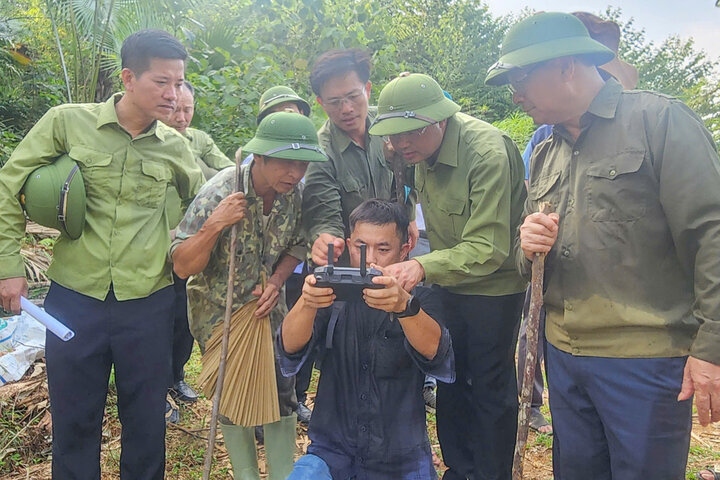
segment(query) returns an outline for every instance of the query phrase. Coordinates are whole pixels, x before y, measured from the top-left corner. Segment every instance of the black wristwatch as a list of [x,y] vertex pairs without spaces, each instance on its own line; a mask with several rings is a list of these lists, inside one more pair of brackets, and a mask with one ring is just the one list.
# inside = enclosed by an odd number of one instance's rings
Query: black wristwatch
[[395,314],[399,318],[409,317],[417,315],[420,312],[421,306],[418,298],[413,295],[411,295],[408,300],[404,311]]

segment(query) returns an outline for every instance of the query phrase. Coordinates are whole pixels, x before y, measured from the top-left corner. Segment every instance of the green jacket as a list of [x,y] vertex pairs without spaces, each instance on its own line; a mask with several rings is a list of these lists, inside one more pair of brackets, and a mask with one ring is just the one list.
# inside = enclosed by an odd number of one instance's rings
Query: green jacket
[[[575,143],[563,128],[556,125],[552,136],[535,148],[531,163],[529,196],[524,214],[537,211],[539,201],[550,201],[561,218],[557,240],[547,259],[545,306],[547,311],[546,330],[548,341],[561,350],[577,355],[632,358],[693,356],[720,365],[720,187],[720,165],[713,140],[700,119],[680,101],[652,92],[626,91],[615,81],[609,79],[581,118],[582,132]],[[516,254],[520,270],[527,275],[530,266],[518,246]]]
[[168,185],[173,185],[188,204],[202,184],[202,175],[194,160],[185,140],[173,129],[157,121],[147,131],[133,138],[119,125],[114,105],[123,94],[117,94],[103,104],[67,104],[50,109],[27,134],[0,172],[0,278],[24,276],[25,270],[19,251],[25,228],[25,219],[18,197],[26,178],[38,167],[49,163],[66,152],[78,163],[85,183],[87,195],[86,222],[82,236],[75,241],[61,235],[54,246],[53,261],[47,275],[60,285],[99,300],[104,299],[111,285],[118,300],[142,298],[172,283],[171,269],[166,252],[170,243],[168,218],[164,208]]
[[522,292],[526,287],[526,281],[522,279],[515,268],[512,250],[515,232],[519,224],[526,195],[523,161],[517,148],[509,137],[487,123],[462,113],[457,113],[449,118],[437,160],[430,166],[426,160],[416,166],[415,182],[425,221],[431,253],[414,258],[424,267],[427,282],[438,284],[457,294],[498,296]]
[[[310,164],[306,173],[303,206],[304,225],[308,233],[308,241],[313,242],[320,233],[328,233],[341,238],[349,238],[349,214],[366,199],[376,198],[396,200],[392,168],[385,160],[383,150],[383,142],[381,137],[366,135],[365,150],[356,144],[341,130],[328,119],[318,132],[319,143],[329,157],[329,161]],[[410,194],[407,201],[408,214],[414,219],[415,194]],[[365,122],[368,129],[373,117],[373,109]]]

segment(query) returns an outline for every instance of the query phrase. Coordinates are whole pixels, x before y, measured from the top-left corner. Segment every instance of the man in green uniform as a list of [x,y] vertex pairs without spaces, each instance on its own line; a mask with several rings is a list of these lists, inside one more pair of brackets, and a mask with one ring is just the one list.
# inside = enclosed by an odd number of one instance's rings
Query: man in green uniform
[[195,90],[190,82],[185,81],[175,111],[168,121],[168,125],[179,131],[190,143],[190,147],[198,164],[202,171],[206,180],[212,178],[217,172],[234,164],[217,146],[211,136],[202,130],[190,127],[195,112]]
[[163,31],[143,30],[128,37],[121,48],[123,92],[100,104],[68,104],[50,109],[27,134],[0,172],[0,297],[4,308],[18,313],[20,296],[28,293],[20,247],[26,222],[18,197],[27,177],[37,168],[51,163],[65,152],[78,164],[87,192],[86,221],[81,236],[74,240],[61,234],[54,247],[54,259],[47,275],[53,280],[45,302],[46,310],[68,325],[77,335],[66,343],[48,333],[46,340],[47,373],[53,424],[53,479],[100,478],[100,447],[103,415],[110,373],[114,365],[118,411],[122,427],[120,471],[121,479],[163,479],[165,467],[165,398],[170,375],[173,293],[171,270],[166,254],[170,241],[165,202],[168,185],[174,185],[183,200],[189,202],[202,185],[202,176],[184,139],[174,130],[157,120],[167,121],[174,110],[184,78],[186,50],[175,38]]
[[[220,170],[234,166],[233,162],[226,157],[206,132],[190,127],[194,113],[194,87],[186,80],[179,96],[175,111],[168,121],[168,125],[174,128],[189,140],[191,149],[206,181],[213,177]],[[184,367],[192,354],[193,338],[188,328],[186,287],[184,280],[174,275],[174,286],[176,294],[173,336],[172,361],[172,381],[169,393],[176,400],[187,402],[195,402],[199,396],[184,380]],[[168,194],[167,207],[170,228],[174,229],[183,217],[180,199],[176,189],[170,186]],[[165,407],[168,421],[176,424],[179,420],[179,410],[168,402]]]
[[[562,12],[543,12],[517,23],[507,32],[499,61],[488,70],[487,85],[509,85],[515,102],[538,123],[553,124],[552,135],[536,146],[531,157],[529,195],[514,252],[519,270],[528,275],[535,253],[547,253],[544,300],[546,312],[546,366],[554,433],[553,462],[554,479],[684,478],[691,435],[693,394],[700,425],[720,421],[720,164],[715,144],[700,118],[679,100],[653,92],[626,90],[613,78],[603,78],[597,67],[612,61],[616,53],[592,38],[580,19]],[[538,213],[541,201],[551,203],[554,213]]]
[[[349,237],[349,214],[363,201],[372,198],[391,200],[397,199],[396,188],[400,189],[403,202],[407,204],[410,218],[414,219],[414,196],[405,194],[405,182],[395,185],[392,166],[385,160],[382,138],[368,136],[367,130],[374,118],[374,110],[368,106],[371,91],[370,72],[370,58],[367,52],[359,49],[325,51],[314,63],[310,77],[311,87],[329,118],[317,133],[321,144],[328,155],[329,162],[311,165],[308,169],[303,203],[304,221],[312,247],[312,260],[317,265],[327,265],[327,249],[329,242],[334,244],[335,262],[342,255],[343,263],[347,265],[347,254],[343,254],[345,247],[344,239]],[[418,233],[414,220],[410,227],[410,239],[411,249],[417,243]]]
[[[313,123],[304,116],[288,112],[276,112],[265,117],[258,127],[255,137],[243,148],[254,155],[253,162],[241,167],[241,191],[235,192],[236,169],[226,169],[209,181],[200,192],[177,229],[171,252],[175,271],[182,279],[193,275],[188,282],[190,329],[203,350],[214,329],[220,327],[224,317],[230,252],[230,225],[238,224],[238,249],[236,255],[236,283],[234,287],[233,311],[256,297],[258,301],[257,318],[269,314],[275,332],[288,308],[279,294],[283,284],[306,254],[306,241],[301,230],[301,191],[298,185],[305,173],[309,162],[324,162],[327,158],[319,146]],[[281,421],[264,425],[265,446],[271,479],[285,479],[292,469],[295,448],[294,379],[284,377],[276,370]],[[224,418],[221,425],[226,446],[230,455],[236,479],[259,479],[253,426],[234,425]],[[260,287],[262,273],[269,279],[264,291]]]
[[408,291],[423,280],[438,285],[445,305],[447,323],[455,350],[457,381],[452,384],[439,383],[437,399],[437,428],[444,461],[449,468],[442,478],[449,480],[472,478],[510,479],[516,429],[518,404],[514,356],[525,282],[516,271],[511,253],[514,234],[519,224],[526,193],[522,157],[509,137],[487,123],[459,112],[460,107],[445,96],[436,81],[423,74],[403,74],[383,88],[378,103],[378,115],[370,129],[371,135],[387,135],[393,148],[407,163],[415,165],[415,182],[426,225],[431,252],[387,267],[386,274],[396,277]]

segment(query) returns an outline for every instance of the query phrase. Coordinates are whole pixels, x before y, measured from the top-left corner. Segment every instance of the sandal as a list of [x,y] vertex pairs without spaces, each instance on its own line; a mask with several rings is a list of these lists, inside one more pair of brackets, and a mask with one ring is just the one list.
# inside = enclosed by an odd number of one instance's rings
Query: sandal
[[[699,471],[696,475],[696,480],[720,480],[720,470],[717,466],[713,468],[708,467],[704,469]],[[713,476],[710,478],[708,478],[702,474],[705,473]]]
[[[540,434],[549,435],[553,435],[552,427],[542,413],[536,408],[532,408],[530,415],[529,427]],[[545,427],[549,427],[549,431],[541,431],[540,429]],[[720,480],[719,478],[715,480]]]

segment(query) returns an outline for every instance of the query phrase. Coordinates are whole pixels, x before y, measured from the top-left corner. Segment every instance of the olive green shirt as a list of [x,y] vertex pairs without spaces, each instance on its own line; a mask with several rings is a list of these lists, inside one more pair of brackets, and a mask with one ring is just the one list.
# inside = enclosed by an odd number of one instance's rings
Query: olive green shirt
[[[364,150],[343,131],[328,119],[318,132],[320,145],[328,155],[329,161],[310,163],[305,176],[305,187],[303,195],[303,210],[304,226],[308,233],[308,239],[311,243],[322,233],[328,233],[341,238],[349,238],[349,217],[351,212],[365,200],[373,198],[388,200],[396,200],[393,178],[393,170],[384,158],[382,137],[366,135]],[[411,193],[407,199],[408,213],[414,218],[415,195]],[[366,133],[373,119],[373,108],[366,121]]]
[[174,185],[182,198],[189,202],[202,185],[202,175],[194,160],[185,140],[173,129],[155,121],[147,131],[133,138],[118,123],[115,104],[123,94],[118,94],[102,104],[67,104],[50,109],[27,134],[0,172],[0,278],[21,277],[25,272],[19,250],[25,229],[25,219],[18,197],[26,178],[37,168],[67,152],[78,164],[85,184],[87,200],[86,221],[82,235],[75,241],[61,234],[54,246],[52,263],[48,271],[49,278],[61,285],[82,294],[101,300],[105,298],[112,284],[117,300],[142,298],[172,283],[171,267],[167,258],[167,250],[170,244],[168,218],[165,212],[165,201],[168,185]]
[[425,161],[416,165],[415,183],[425,222],[431,253],[414,258],[424,267],[427,282],[438,284],[457,294],[498,296],[522,292],[528,283],[518,275],[511,253],[515,231],[519,224],[526,195],[524,183],[524,166],[520,153],[510,138],[492,125],[462,113],[456,113],[448,119],[445,133],[436,160],[432,165]]
[[[539,201],[550,201],[560,218],[558,237],[547,258],[545,305],[547,311],[546,336],[555,347],[576,355],[632,358],[693,356],[720,365],[720,165],[712,138],[699,118],[681,102],[669,97],[645,91],[626,91],[615,81],[609,79],[581,118],[581,134],[574,142],[565,129],[556,125],[552,136],[535,148],[531,162],[529,195],[524,214],[537,211]],[[521,271],[528,274],[530,265],[517,244],[516,256]]]
[[[222,169],[234,166],[234,162],[228,159],[217,146],[209,134],[203,131],[188,127],[182,135],[188,140],[196,161],[203,174],[205,181],[209,180]],[[170,185],[167,200],[167,209],[170,227],[173,228],[180,222],[184,213],[182,208],[181,201],[176,189]]]
[[203,172],[206,180],[208,180],[221,170],[234,166],[234,162],[229,159],[217,146],[211,136],[204,131],[189,127],[185,131],[184,136],[189,140],[191,149],[195,156],[197,162]]
[[[233,295],[233,311],[255,298],[252,294],[254,287],[261,283],[261,273],[269,278],[281,256],[290,255],[302,261],[306,253],[306,241],[301,232],[301,186],[297,185],[290,193],[276,195],[266,226],[263,221],[263,199],[256,194],[251,181],[251,164],[241,166],[242,185],[247,201],[247,214],[237,225],[237,245],[235,263],[236,274]],[[224,318],[227,291],[231,228],[226,228],[215,243],[208,263],[202,272],[190,277],[187,284],[189,323],[191,332],[202,348],[210,337],[214,326]],[[206,183],[188,209],[185,216],[177,228],[172,249],[198,232],[221,201],[235,191],[235,169],[224,169]],[[283,299],[271,313],[272,325],[277,328],[287,310]]]

